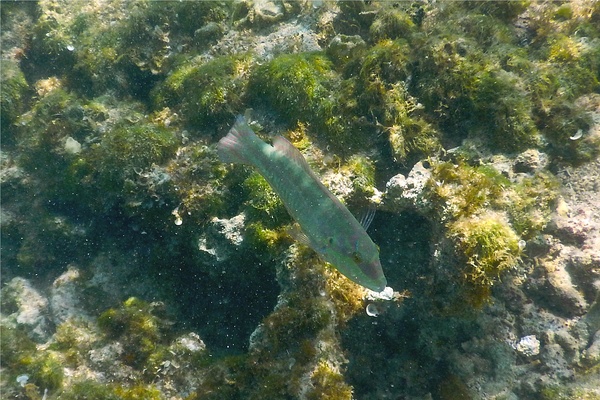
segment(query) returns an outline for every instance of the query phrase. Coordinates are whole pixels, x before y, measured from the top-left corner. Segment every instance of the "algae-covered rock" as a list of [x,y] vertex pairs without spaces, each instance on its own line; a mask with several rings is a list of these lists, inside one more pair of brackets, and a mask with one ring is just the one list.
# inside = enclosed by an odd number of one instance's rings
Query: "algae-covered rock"
[[205,128],[208,123],[219,124],[231,121],[234,115],[244,112],[243,102],[247,89],[249,68],[251,64],[251,58],[247,55],[238,55],[236,56],[223,56],[204,63],[193,60],[178,67],[153,93],[154,101],[159,108],[167,106],[172,108],[181,114],[187,123],[196,128]]
[[29,86],[27,83],[23,74],[16,63],[8,60],[1,60],[0,96],[1,96],[0,102],[1,120],[0,128],[2,132],[2,140],[4,144],[14,142],[13,129],[11,126],[16,120],[20,114],[24,111],[26,96],[29,90]]
[[[583,398],[594,396],[597,381],[598,211],[597,188],[598,160],[599,5],[595,2],[558,3],[535,1],[445,3],[242,1],[179,2],[42,0],[32,4],[2,4],[2,319],[1,384],[11,398],[171,399],[464,398]],[[301,151],[318,177],[352,209],[379,208],[368,231],[380,249],[380,259],[390,286],[385,300],[348,280],[290,237],[290,217],[267,182],[245,166],[230,167],[219,160],[215,146],[234,118],[254,106],[252,125],[263,139],[280,133]]]

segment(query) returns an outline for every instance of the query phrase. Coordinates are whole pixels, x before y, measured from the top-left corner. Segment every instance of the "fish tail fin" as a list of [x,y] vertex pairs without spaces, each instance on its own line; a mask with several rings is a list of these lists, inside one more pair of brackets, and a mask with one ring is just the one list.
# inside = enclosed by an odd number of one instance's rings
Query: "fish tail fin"
[[242,116],[238,116],[235,123],[226,136],[221,139],[218,143],[217,150],[220,160],[226,163],[239,163],[251,165],[254,164],[250,158],[252,152],[252,148],[256,146],[256,141],[261,141],[247,124],[245,118]]

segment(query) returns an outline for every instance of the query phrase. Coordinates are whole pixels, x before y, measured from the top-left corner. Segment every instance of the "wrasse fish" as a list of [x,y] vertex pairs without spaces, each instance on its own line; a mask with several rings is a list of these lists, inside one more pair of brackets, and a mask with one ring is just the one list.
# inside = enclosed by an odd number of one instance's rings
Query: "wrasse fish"
[[281,136],[275,136],[272,146],[260,139],[245,121],[244,117],[239,116],[228,134],[218,142],[218,153],[221,161],[229,163],[240,163],[253,166],[265,179],[279,196],[289,213],[300,226],[302,233],[296,238],[311,247],[320,257],[331,264],[351,280],[369,289],[379,292],[383,291],[387,284],[380,262],[378,248],[367,234],[365,229],[350,212],[320,181],[311,169],[301,153],[287,140]]

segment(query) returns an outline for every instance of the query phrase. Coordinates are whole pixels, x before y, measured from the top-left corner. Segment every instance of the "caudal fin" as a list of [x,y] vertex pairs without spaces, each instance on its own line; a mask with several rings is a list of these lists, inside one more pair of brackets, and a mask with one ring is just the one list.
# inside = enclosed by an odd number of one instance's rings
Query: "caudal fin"
[[239,163],[252,165],[251,154],[251,150],[253,146],[256,146],[256,141],[262,142],[248,125],[244,117],[242,116],[238,116],[235,123],[226,136],[221,139],[218,143],[217,150],[220,160],[227,163]]

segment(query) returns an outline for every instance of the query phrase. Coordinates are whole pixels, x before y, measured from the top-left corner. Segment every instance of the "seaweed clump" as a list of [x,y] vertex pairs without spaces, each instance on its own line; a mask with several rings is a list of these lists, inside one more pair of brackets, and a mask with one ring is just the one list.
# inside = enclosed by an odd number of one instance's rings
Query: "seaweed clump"
[[312,124],[315,129],[322,131],[323,137],[331,142],[338,140],[346,133],[342,117],[336,113],[335,91],[340,81],[338,74],[332,69],[332,65],[329,59],[320,53],[305,53],[303,54],[286,54],[280,55],[253,70],[250,78],[248,94],[251,94],[249,101],[254,104],[261,105],[267,105],[277,112],[290,123],[300,122]]
[[437,162],[432,167],[432,174],[423,193],[430,217],[440,222],[445,236],[449,238],[452,245],[452,252],[457,256],[457,264],[465,266],[454,273],[448,272],[455,277],[449,279],[460,281],[464,287],[463,293],[468,302],[474,305],[480,305],[489,300],[491,288],[503,273],[518,266],[525,242],[539,234],[549,221],[553,203],[556,197],[556,180],[546,173],[541,171],[516,181],[511,181],[491,166],[474,167],[465,163]]
[[462,272],[464,281],[469,287],[468,295],[476,306],[484,299],[488,298],[490,288],[503,272],[516,266],[520,256],[519,238],[509,224],[500,215],[490,213],[467,218],[462,218],[448,225],[448,236],[454,243],[455,248],[460,252],[461,263],[467,266]]
[[205,63],[190,61],[176,68],[166,80],[153,91],[152,97],[157,108],[168,107],[179,113],[187,124],[197,129],[205,128],[210,124],[228,124],[236,114],[243,112],[250,65],[252,59],[247,55],[236,55],[234,56],[221,56]]

